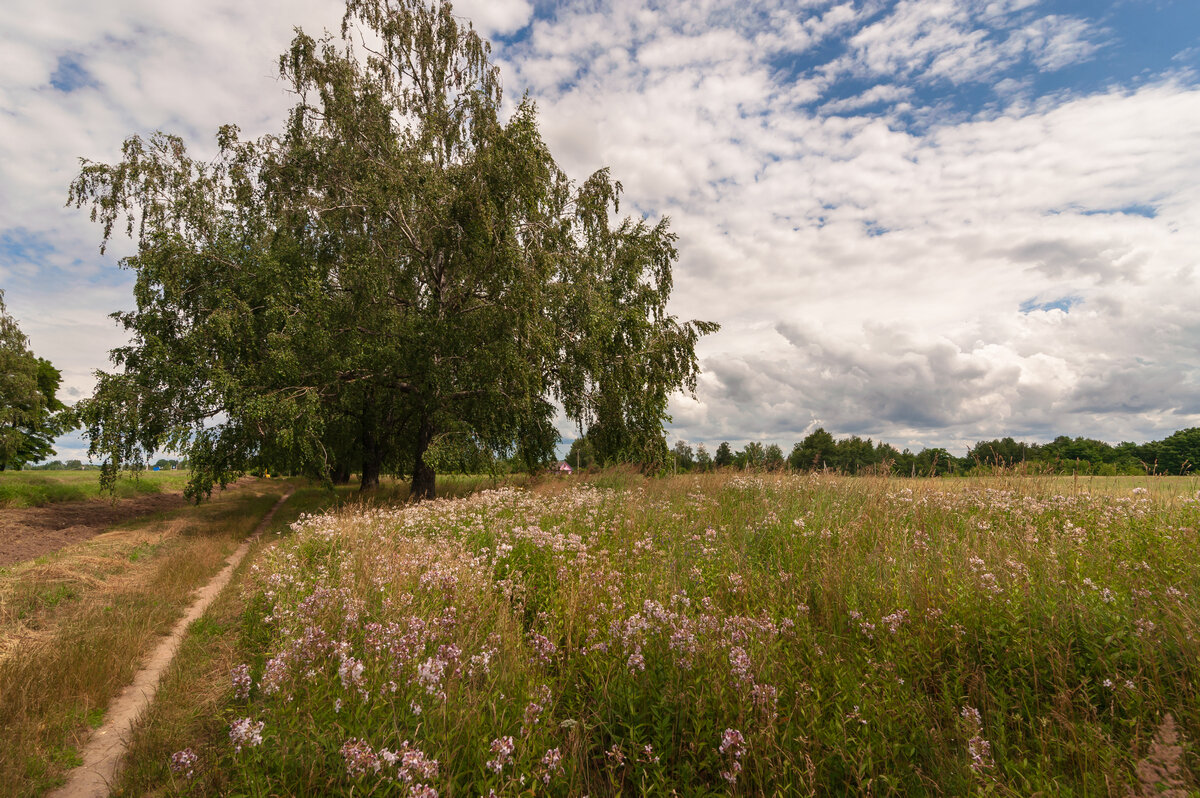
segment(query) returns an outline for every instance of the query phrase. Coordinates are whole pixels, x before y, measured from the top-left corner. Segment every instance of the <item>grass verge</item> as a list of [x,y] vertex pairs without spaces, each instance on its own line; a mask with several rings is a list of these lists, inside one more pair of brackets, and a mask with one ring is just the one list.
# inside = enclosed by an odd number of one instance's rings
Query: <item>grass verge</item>
[[[99,471],[62,472],[42,471],[0,472],[0,507],[32,507],[71,501],[106,500],[110,497],[100,493]],[[188,471],[150,471],[133,478],[119,480],[115,486],[115,498],[129,498],[133,496],[183,490],[188,478]]]
[[0,571],[0,796],[34,796],[61,782],[63,772],[78,763],[77,747],[90,728],[98,725],[110,698],[131,681],[140,658],[171,625],[191,600],[191,593],[220,569],[224,560],[275,502],[285,485],[259,482],[232,489],[208,504],[130,522],[85,542]]

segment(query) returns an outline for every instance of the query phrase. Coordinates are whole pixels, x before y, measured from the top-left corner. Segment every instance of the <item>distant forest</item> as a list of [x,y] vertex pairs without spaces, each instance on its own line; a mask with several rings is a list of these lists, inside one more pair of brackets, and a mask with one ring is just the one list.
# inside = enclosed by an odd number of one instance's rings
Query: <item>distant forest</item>
[[[679,472],[728,468],[756,470],[826,470],[848,474],[886,474],[920,476],[991,473],[1002,469],[1033,473],[1097,475],[1192,474],[1200,460],[1200,428],[1183,429],[1162,440],[1141,444],[1124,442],[1114,446],[1101,440],[1060,436],[1045,444],[1017,441],[1010,437],[979,442],[960,458],[941,448],[926,448],[917,453],[854,436],[837,439],[821,427],[794,445],[787,455],[779,445],[752,442],[736,452],[724,441],[711,454],[703,444],[694,447],[682,440],[672,448],[673,462],[670,467]],[[574,441],[566,461],[572,467],[592,465],[593,461],[586,436]]]
[[[682,440],[673,445],[666,470],[682,473],[728,468],[740,470],[795,471],[825,470],[847,474],[888,474],[904,476],[934,476],[980,474],[1014,470],[1022,473],[1073,474],[1106,476],[1129,475],[1184,475],[1194,473],[1200,460],[1200,428],[1182,429],[1163,439],[1142,444],[1126,442],[1115,445],[1089,438],[1060,436],[1046,444],[1019,442],[1010,437],[979,442],[960,458],[941,448],[926,448],[917,453],[856,436],[836,438],[821,427],[796,444],[788,454],[778,445],[753,442],[736,451],[725,441],[710,453],[704,444],[694,446]],[[483,473],[489,471],[513,472],[527,470],[524,464],[514,460],[450,457],[438,465],[445,472]],[[574,468],[600,466],[585,435],[573,441],[565,461]],[[25,468],[29,470],[90,470],[100,466],[73,460],[63,463],[57,460]],[[188,467],[187,461],[160,459],[151,466],[165,470]]]

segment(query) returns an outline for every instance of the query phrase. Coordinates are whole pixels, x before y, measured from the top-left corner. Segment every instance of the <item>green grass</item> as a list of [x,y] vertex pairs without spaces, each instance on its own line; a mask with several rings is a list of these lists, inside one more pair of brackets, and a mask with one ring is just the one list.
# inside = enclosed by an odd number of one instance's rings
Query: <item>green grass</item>
[[[100,494],[99,471],[0,471],[0,507],[33,507],[62,502],[108,499],[107,494]],[[182,490],[188,480],[188,472],[184,471],[142,472],[137,478],[118,480],[115,492],[116,498],[126,498],[140,495]]]
[[[267,551],[247,573],[244,590],[194,633],[176,678],[142,735],[121,795],[411,795],[419,783],[451,795],[979,795],[1121,796],[1139,788],[1137,769],[1170,712],[1187,742],[1179,757],[1160,745],[1157,756],[1184,774],[1198,770],[1194,742],[1200,740],[1200,501],[1194,480],[923,480],[726,476],[649,480],[608,473],[591,485],[555,479],[532,491],[507,490],[400,509],[352,504],[333,516],[312,516]],[[188,748],[198,758],[192,778],[169,768],[170,755]],[[243,667],[253,687],[237,696],[229,674]]]

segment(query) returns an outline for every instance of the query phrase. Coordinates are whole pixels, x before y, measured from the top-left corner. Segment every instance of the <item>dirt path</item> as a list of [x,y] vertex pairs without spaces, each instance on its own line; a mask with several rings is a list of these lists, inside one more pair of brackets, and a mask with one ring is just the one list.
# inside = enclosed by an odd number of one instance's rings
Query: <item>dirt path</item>
[[183,507],[186,503],[180,491],[134,497],[113,503],[102,500],[56,503],[44,506],[27,508],[0,508],[0,568],[52,552],[71,544],[94,537],[112,526],[127,520]]
[[68,773],[66,784],[48,794],[47,798],[108,798],[121,758],[126,750],[135,723],[153,699],[162,676],[171,662],[190,624],[199,618],[230,580],[234,571],[260,533],[266,528],[276,512],[292,493],[289,489],[262,519],[254,531],[226,561],[226,565],[218,575],[196,593],[196,599],[166,638],[161,641],[135,676],[132,684],[123,690],[108,706],[103,725],[91,735],[81,751],[83,764]]

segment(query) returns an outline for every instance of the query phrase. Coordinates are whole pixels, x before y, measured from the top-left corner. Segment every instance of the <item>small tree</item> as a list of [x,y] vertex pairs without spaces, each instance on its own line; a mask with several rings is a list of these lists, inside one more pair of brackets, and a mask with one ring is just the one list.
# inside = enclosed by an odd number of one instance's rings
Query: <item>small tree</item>
[[675,467],[681,472],[688,472],[695,466],[695,454],[691,446],[684,441],[681,440],[676,442],[672,450],[675,461]]
[[568,453],[566,461],[572,468],[581,469],[587,468],[591,466],[595,463],[595,456],[591,445],[586,435],[583,435],[573,440]]
[[727,467],[733,464],[734,460],[734,455],[730,445],[727,441],[723,441],[717,448],[714,460],[715,466],[719,468],[723,467]]
[[4,293],[0,289],[0,471],[38,461],[54,454],[53,438],[74,427],[73,414],[56,396],[62,375],[49,361],[35,356],[28,348],[28,340],[13,317],[8,314],[4,301]]
[[781,448],[777,444],[771,443],[766,449],[764,453],[764,466],[769,471],[778,471],[783,469],[785,462]]
[[698,469],[703,472],[708,472],[712,471],[714,463],[712,457],[707,450],[704,443],[697,444],[696,455],[696,464]]
[[795,445],[789,457],[789,463],[794,470],[819,470],[832,466],[836,448],[833,436],[822,428],[818,429],[806,436],[803,441]]
[[763,468],[765,464],[765,449],[761,443],[752,441],[748,443],[742,451],[738,453],[737,458],[739,467],[756,470]]

